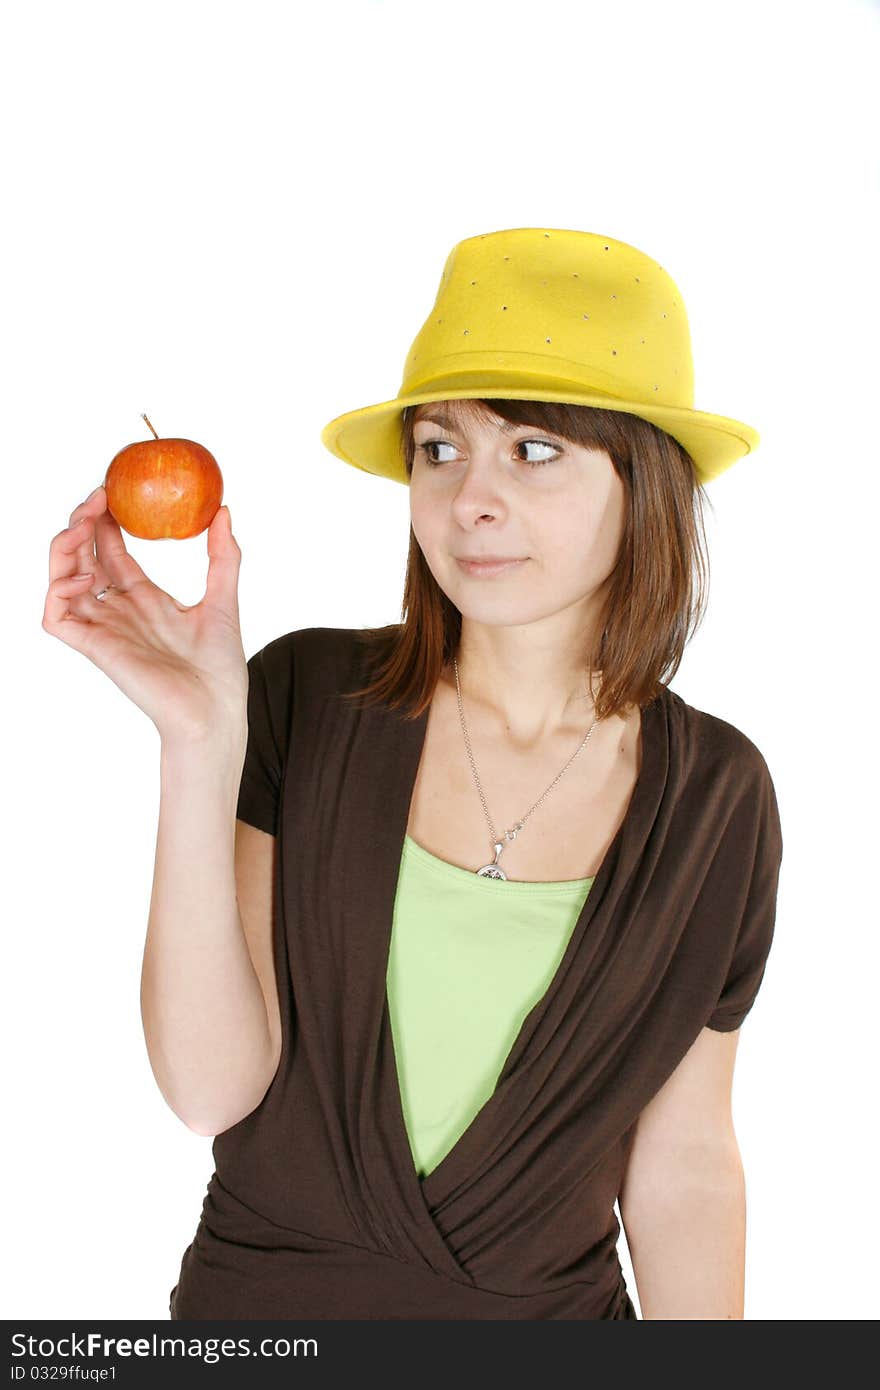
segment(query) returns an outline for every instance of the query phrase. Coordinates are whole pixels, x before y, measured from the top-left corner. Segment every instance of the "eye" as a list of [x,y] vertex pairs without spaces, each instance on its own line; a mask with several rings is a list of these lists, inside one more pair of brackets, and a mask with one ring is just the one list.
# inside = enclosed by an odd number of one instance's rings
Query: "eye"
[[[439,459],[431,455],[430,451],[435,448],[449,448],[454,450],[454,446],[448,441],[433,438],[415,446],[416,452],[422,452],[429,467],[436,467],[448,460]],[[515,447],[519,449],[532,446],[551,450],[554,455],[558,456],[563,452],[559,447],[546,440],[538,439],[519,440]],[[553,461],[553,458],[533,459],[525,459],[520,460],[531,467],[539,467]]]
[[[548,441],[539,439],[526,439],[518,442],[517,448],[527,447],[533,445],[539,448],[543,448],[551,450],[554,455],[558,456],[563,451]],[[536,467],[554,461],[551,457],[542,459],[525,459],[524,461],[530,465]]]
[[454,450],[454,446],[447,441],[439,440],[428,440],[421,444],[416,445],[416,452],[422,452],[425,456],[425,460],[429,466],[434,467],[447,460],[434,458],[429,451],[434,448],[449,448]]

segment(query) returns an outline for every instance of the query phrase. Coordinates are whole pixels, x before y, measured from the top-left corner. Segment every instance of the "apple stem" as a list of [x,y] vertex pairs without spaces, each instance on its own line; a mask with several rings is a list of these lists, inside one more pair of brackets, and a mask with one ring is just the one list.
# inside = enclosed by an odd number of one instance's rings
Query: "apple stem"
[[159,439],[159,437],[151,423],[146,414],[142,414],[142,417],[146,422],[153,434],[156,439]]

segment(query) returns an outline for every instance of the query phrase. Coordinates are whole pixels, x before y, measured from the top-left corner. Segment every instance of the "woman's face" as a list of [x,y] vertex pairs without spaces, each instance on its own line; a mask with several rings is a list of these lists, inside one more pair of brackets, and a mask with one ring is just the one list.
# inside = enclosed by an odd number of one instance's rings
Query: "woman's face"
[[[442,401],[418,406],[414,416],[415,453],[410,485],[410,506],[413,531],[435,580],[465,618],[498,625],[530,623],[572,607],[587,626],[598,608],[597,593],[614,568],[624,528],[626,489],[605,449],[579,446],[536,426],[512,425],[493,414],[489,419],[470,411],[458,422]],[[468,573],[458,562],[460,557],[505,556],[525,561],[493,575]]]

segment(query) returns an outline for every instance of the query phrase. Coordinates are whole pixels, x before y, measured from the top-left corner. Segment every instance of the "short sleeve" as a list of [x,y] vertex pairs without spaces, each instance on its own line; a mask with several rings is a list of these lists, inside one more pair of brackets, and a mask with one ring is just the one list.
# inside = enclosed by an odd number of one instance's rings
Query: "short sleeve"
[[289,717],[293,695],[293,661],[289,637],[276,639],[250,657],[247,663],[249,680],[247,703],[248,737],[236,811],[236,817],[274,836],[278,833],[282,781],[289,731]]
[[753,813],[749,818],[750,832],[748,841],[743,844],[744,869],[749,875],[749,885],[742,914],[735,937],[732,956],[722,991],[706,1026],[718,1031],[728,1032],[738,1028],[752,1007],[763,979],[775,929],[778,884],[783,846],[779,813],[774,785],[764,760],[759,758],[759,774],[748,795],[752,801]]

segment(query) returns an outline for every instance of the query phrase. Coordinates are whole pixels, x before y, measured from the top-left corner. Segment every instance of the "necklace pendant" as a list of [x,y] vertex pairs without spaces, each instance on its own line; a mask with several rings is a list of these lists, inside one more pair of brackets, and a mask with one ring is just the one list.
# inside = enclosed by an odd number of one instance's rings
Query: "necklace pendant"
[[503,846],[503,842],[499,841],[494,844],[495,854],[495,859],[493,863],[484,866],[476,871],[477,875],[495,879],[507,880],[507,876],[498,862]]

